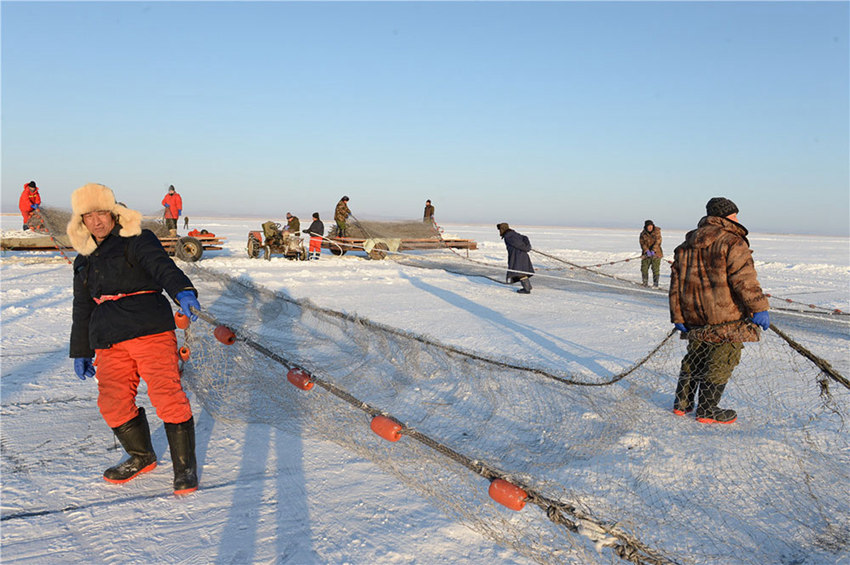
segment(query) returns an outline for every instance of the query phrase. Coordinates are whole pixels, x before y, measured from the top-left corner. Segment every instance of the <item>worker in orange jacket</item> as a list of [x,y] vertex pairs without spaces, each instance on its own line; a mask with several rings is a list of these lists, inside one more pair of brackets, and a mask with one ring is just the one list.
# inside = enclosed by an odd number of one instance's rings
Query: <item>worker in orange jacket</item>
[[29,230],[28,222],[33,213],[40,208],[41,202],[41,198],[35,181],[34,180],[24,185],[23,191],[19,200],[19,208],[23,217],[23,230]]
[[168,192],[161,203],[165,208],[164,216],[167,230],[173,230],[172,235],[176,235],[177,224],[177,220],[182,213],[183,205],[181,196],[176,191],[175,186],[169,185]]

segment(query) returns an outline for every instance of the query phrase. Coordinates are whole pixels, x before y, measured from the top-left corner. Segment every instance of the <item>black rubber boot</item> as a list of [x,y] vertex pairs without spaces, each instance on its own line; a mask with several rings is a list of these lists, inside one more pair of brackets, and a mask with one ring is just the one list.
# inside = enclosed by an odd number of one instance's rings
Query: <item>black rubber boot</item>
[[676,389],[674,405],[673,410],[676,415],[682,416],[692,411],[694,407],[694,399],[700,382],[694,379],[690,375],[684,374],[680,374]]
[[174,494],[179,495],[187,494],[197,490],[198,486],[197,468],[195,454],[194,418],[192,417],[185,422],[178,424],[164,423],[165,429],[169,444],[174,470]]
[[727,384],[714,384],[706,382],[701,382],[700,387],[699,402],[696,411],[696,418],[698,422],[705,423],[716,423],[729,424],[734,422],[737,418],[737,414],[735,410],[718,408],[718,404],[726,385]]
[[654,288],[658,288],[659,286],[659,281],[660,275],[658,274],[654,274],[653,277],[653,286]]
[[520,280],[522,288],[516,291],[519,293],[524,294],[530,294],[532,289],[531,284],[527,277]]
[[146,417],[144,408],[140,406],[138,415],[134,418],[118,427],[112,429],[125,451],[129,454],[130,458],[106,470],[103,475],[106,481],[118,484],[128,482],[140,474],[151,471],[157,466],[157,458],[152,446],[149,427]]

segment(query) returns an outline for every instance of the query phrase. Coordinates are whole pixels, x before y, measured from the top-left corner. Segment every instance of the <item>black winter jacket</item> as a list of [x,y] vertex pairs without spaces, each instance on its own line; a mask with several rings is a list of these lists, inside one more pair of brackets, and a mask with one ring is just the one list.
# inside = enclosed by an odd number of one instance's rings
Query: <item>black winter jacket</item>
[[510,229],[502,236],[506,245],[508,256],[508,271],[506,275],[506,279],[508,283],[512,283],[527,277],[533,276],[534,269],[528,253],[532,248],[529,239],[525,236],[511,229]]
[[[139,235],[128,237],[119,236],[120,225],[115,228],[90,255],[78,255],[74,262],[74,293],[70,347],[70,357],[94,357],[94,349],[104,349],[122,341],[176,329],[171,305],[162,292],[163,288],[173,299],[182,290],[191,290],[197,294],[190,280],[166,253],[157,237],[150,230],[143,230]],[[141,291],[154,291],[105,301],[98,305],[94,299],[102,296],[134,293]]]
[[306,232],[312,237],[320,237],[324,236],[324,225],[322,221],[318,220],[313,220]]

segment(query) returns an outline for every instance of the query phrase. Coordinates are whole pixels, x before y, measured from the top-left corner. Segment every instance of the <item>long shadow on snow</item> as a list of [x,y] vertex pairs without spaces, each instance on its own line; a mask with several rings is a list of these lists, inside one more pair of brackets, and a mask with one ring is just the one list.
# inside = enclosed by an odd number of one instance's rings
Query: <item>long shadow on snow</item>
[[[297,419],[287,422],[287,433],[280,431],[269,420],[268,410],[274,410],[275,406],[259,378],[253,387],[253,374],[240,375],[227,375],[225,380],[242,380],[248,383],[246,413],[241,414],[240,420],[247,422],[237,483],[249,485],[255,482],[254,477],[265,468],[269,457],[273,457],[278,469],[277,491],[274,501],[276,505],[276,554],[279,561],[292,557],[293,552],[300,556],[308,555],[310,550],[303,547],[311,540],[306,496],[296,494],[306,492],[306,486],[295,490],[290,485],[294,478],[306,483],[303,467],[303,446]],[[258,485],[235,490],[227,521],[223,528],[215,563],[250,562],[257,560],[258,529],[262,520],[262,513],[249,510],[269,505],[268,495]],[[276,315],[280,308],[273,300],[262,299],[259,294],[247,292],[245,287],[231,281],[211,303],[204,303],[204,293],[200,297],[202,305],[217,316],[222,312],[227,312],[226,318],[222,315],[221,321],[231,327],[237,328],[258,323],[250,314],[258,311],[261,324],[274,321],[284,325],[275,329],[285,332],[297,321],[293,318]],[[262,363],[258,362],[255,371],[264,372]],[[205,407],[214,417],[217,411],[211,407]],[[293,540],[297,540],[297,547],[293,548]],[[272,456],[272,446],[277,449]]]
[[402,278],[408,279],[413,286],[430,293],[453,306],[467,311],[502,331],[507,330],[513,332],[521,339],[528,340],[549,351],[559,357],[571,362],[576,362],[589,369],[593,374],[601,376],[609,376],[613,373],[607,368],[599,364],[598,357],[605,354],[593,351],[597,358],[576,355],[563,349],[556,341],[576,348],[587,349],[579,344],[554,336],[547,336],[538,328],[525,324],[519,323],[494,310],[460,296],[454,293],[426,283],[419,279],[401,273]]

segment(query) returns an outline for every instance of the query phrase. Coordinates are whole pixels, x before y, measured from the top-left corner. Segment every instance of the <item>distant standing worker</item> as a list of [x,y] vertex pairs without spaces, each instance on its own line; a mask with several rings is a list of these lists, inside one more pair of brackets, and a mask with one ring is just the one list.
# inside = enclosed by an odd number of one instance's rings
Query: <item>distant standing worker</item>
[[167,229],[171,232],[171,235],[176,235],[177,225],[177,220],[182,213],[183,205],[181,196],[176,191],[175,186],[169,185],[168,192],[161,203],[165,208],[164,216]]
[[175,494],[186,494],[198,488],[193,414],[180,379],[175,322],[170,299],[192,320],[198,319],[193,309],[200,310],[196,291],[190,280],[167,254],[155,233],[141,227],[142,215],[116,202],[112,191],[104,185],[86,184],[71,195],[72,215],[67,227],[67,235],[78,254],[73,265],[73,301],[70,351],[76,375],[81,379],[96,377],[98,392],[97,404],[102,416],[130,457],[103,472],[104,480],[114,483],[124,483],[155,468],[157,461],[144,408],[135,403],[140,378],[145,380],[149,398],[164,426],[170,449],[174,473],[173,488]]
[[188,229],[189,225],[189,218],[190,217],[186,216],[184,218],[184,229]]
[[337,232],[337,236],[342,237],[346,237],[346,226],[347,218],[352,214],[347,204],[349,200],[349,196],[343,196],[336,206],[334,217],[338,230]]
[[434,216],[435,212],[435,207],[431,203],[430,199],[426,200],[425,204],[423,220],[424,223],[428,223],[435,224]]
[[653,220],[646,220],[642,231],[639,237],[639,242],[641,249],[642,257],[641,266],[642,286],[648,286],[648,276],[650,265],[653,273],[653,287],[657,289],[659,285],[660,267],[661,259],[663,255],[661,246],[662,240],[661,229],[654,225]]
[[28,222],[34,211],[39,209],[41,204],[41,199],[38,188],[34,180],[25,184],[19,200],[19,208],[23,217],[23,231],[29,230]]
[[534,270],[528,253],[532,248],[529,239],[525,236],[511,229],[507,223],[500,223],[496,225],[499,232],[500,236],[504,241],[508,252],[508,270],[506,276],[507,283],[511,284],[518,281],[521,283],[522,288],[516,291],[521,294],[530,294],[532,288],[529,277],[533,276]]
[[312,222],[308,228],[307,232],[310,238],[309,243],[309,253],[308,260],[317,260],[320,258],[322,241],[324,234],[324,225],[319,216],[319,212],[314,212],[312,215]]
[[718,403],[734,369],[740,361],[743,342],[759,341],[759,325],[764,331],[770,327],[769,305],[758,281],[747,236],[748,230],[737,221],[738,207],[730,200],[719,196],[709,200],[706,206],[706,216],[699,221],[697,229],[687,233],[684,242],[675,249],[669,292],[669,303],[671,320],[683,339],[688,339],[687,352],[682,361],[673,410],[676,415],[684,415],[692,410],[697,393],[696,420],[702,423],[733,423],[737,417],[735,410],[718,408]]

